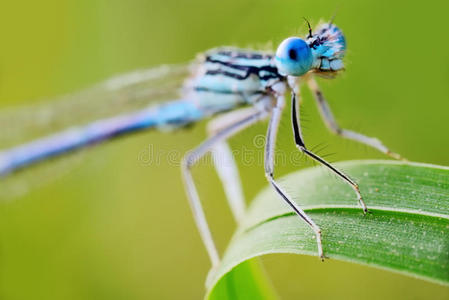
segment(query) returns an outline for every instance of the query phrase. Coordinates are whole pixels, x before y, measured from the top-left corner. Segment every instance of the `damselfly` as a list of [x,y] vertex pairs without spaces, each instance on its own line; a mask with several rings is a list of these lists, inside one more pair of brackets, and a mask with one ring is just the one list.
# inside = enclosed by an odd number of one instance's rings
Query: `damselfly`
[[[289,37],[281,43],[274,54],[233,48],[218,48],[208,51],[187,67],[163,67],[151,70],[140,71],[114,78],[89,90],[70,96],[66,100],[55,104],[61,110],[38,110],[29,112],[30,119],[39,120],[49,127],[55,127],[55,120],[62,120],[58,127],[77,121],[81,123],[86,113],[102,113],[104,117],[85,125],[71,128],[0,152],[0,174],[4,175],[29,166],[35,163],[113,138],[146,129],[179,128],[203,119],[212,118],[208,126],[209,138],[186,156],[182,164],[182,174],[188,198],[199,232],[214,267],[220,262],[191,173],[191,167],[208,152],[220,158],[214,160],[217,171],[223,183],[235,220],[240,221],[244,213],[244,202],[236,165],[226,140],[245,128],[259,121],[270,118],[266,137],[264,170],[269,183],[285,202],[309,225],[316,236],[319,257],[324,258],[321,240],[321,230],[279,185],[274,176],[274,148],[282,111],[285,105],[284,95],[291,90],[291,119],[295,144],[301,152],[327,167],[353,189],[364,213],[368,211],[356,182],[306,147],[300,128],[300,84],[305,81],[313,93],[322,116],[328,128],[338,135],[363,143],[395,158],[400,158],[382,144],[379,140],[339,127],[314,78],[319,75],[331,79],[342,70],[346,44],[342,31],[331,22],[320,25],[314,33],[309,25],[307,38]],[[153,100],[164,101],[171,98],[188,69],[191,75],[184,80],[177,100],[156,104],[147,104]],[[133,107],[134,111],[112,116],[116,111],[108,112],[104,109],[122,108],[124,103]],[[10,130],[14,136],[14,119],[2,125],[5,130]],[[82,115],[78,115],[72,105],[84,105]],[[146,106],[141,108],[143,102]]]

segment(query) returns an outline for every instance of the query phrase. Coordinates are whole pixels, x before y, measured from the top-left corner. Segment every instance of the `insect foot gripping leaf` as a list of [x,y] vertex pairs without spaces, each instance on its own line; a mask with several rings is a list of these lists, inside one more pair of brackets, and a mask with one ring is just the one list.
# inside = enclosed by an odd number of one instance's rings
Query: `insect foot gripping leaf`
[[[293,197],[322,229],[324,253],[327,257],[372,266],[449,286],[449,168],[425,164],[388,161],[351,161],[337,164],[358,181],[371,213],[365,216],[354,200],[351,189],[328,175],[320,168],[311,168],[287,175],[282,181],[283,185],[288,186]],[[258,256],[275,253],[287,253],[317,255],[315,239],[310,228],[295,216],[286,205],[282,203],[271,189],[267,188],[256,197],[248,211],[244,221],[236,233],[225,253],[219,268],[210,273],[207,284],[208,290],[207,299],[219,299],[215,296],[226,294],[233,300],[232,295],[238,294],[243,287],[233,280],[244,274],[255,277],[247,280],[251,289],[269,289],[270,284],[260,285],[265,281],[263,272],[255,269],[253,260],[245,261]],[[265,299],[272,299],[274,293],[270,290]]]

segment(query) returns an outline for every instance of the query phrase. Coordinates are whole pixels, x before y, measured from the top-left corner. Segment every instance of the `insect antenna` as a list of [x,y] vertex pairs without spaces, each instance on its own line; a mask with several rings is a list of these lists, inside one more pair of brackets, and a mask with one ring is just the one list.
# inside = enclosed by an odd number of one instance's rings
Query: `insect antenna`
[[303,17],[306,22],[308,26],[308,34],[307,38],[311,38],[312,36],[312,29],[310,24],[308,20],[304,17]]

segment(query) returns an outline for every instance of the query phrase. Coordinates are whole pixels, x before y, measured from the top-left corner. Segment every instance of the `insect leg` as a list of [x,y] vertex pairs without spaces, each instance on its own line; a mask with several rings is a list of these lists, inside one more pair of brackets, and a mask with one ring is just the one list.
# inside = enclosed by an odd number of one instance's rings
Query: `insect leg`
[[389,156],[396,159],[403,159],[400,155],[392,152],[378,139],[373,137],[369,137],[359,133],[349,130],[341,128],[336,121],[327,102],[326,101],[315,80],[311,75],[308,81],[308,86],[312,91],[316,100],[319,110],[321,114],[322,118],[329,129],[334,133],[343,137],[354,140],[372,147]]
[[245,203],[240,179],[237,166],[231,150],[227,142],[221,141],[214,146],[211,152],[213,156],[213,161],[226,195],[227,199],[235,220],[238,224],[242,220],[245,210]]
[[202,157],[208,152],[209,152],[216,143],[221,142],[266,116],[267,112],[263,111],[255,111],[254,113],[243,119],[237,121],[222,129],[201,144],[195,149],[184,157],[182,164],[182,173],[187,195],[193,214],[197,226],[201,237],[211,260],[213,267],[218,266],[220,259],[209,228],[207,222],[191,172],[191,167]]
[[299,120],[300,120],[299,116],[298,95],[292,90],[292,124],[294,135],[295,142],[298,149],[315,160],[322,164],[331,170],[347,183],[353,188],[362,207],[365,214],[367,211],[367,207],[361,196],[359,188],[357,183],[355,182],[345,174],[317,155],[307,149],[303,140]]
[[290,207],[294,210],[296,214],[308,224],[316,234],[317,244],[319,256],[324,260],[323,248],[322,250],[321,232],[320,228],[307,215],[287,194],[277,183],[274,178],[274,155],[276,139],[281,115],[284,105],[284,97],[279,97],[276,105],[273,109],[266,136],[265,157],[265,173],[268,180],[277,192]]
[[[233,214],[235,220],[238,224],[244,215],[245,209],[245,203],[241,183],[237,166],[231,150],[226,140],[215,143],[211,152],[213,159],[214,165],[221,181],[226,195],[227,200]],[[225,114],[214,119],[208,124],[208,131],[210,136],[214,135],[219,131],[240,119],[246,118],[249,115],[254,113],[255,108],[251,107]]]

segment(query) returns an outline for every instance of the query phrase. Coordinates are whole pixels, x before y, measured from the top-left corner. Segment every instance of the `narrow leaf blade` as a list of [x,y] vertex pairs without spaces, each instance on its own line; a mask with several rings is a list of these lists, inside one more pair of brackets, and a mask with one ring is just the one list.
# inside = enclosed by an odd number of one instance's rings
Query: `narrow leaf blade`
[[[384,161],[343,162],[337,165],[358,181],[363,195],[372,213],[364,216],[351,189],[319,168],[308,169],[288,175],[280,181],[292,197],[322,229],[324,250],[327,257],[372,266],[442,284],[449,286],[449,168],[431,165]],[[235,235],[218,269],[210,274],[208,285],[209,291],[213,292],[217,283],[226,279],[231,269],[248,259],[266,254],[279,253],[291,253],[317,256],[316,240],[312,230],[294,214],[288,208],[271,189],[267,188],[253,201],[244,222]]]

